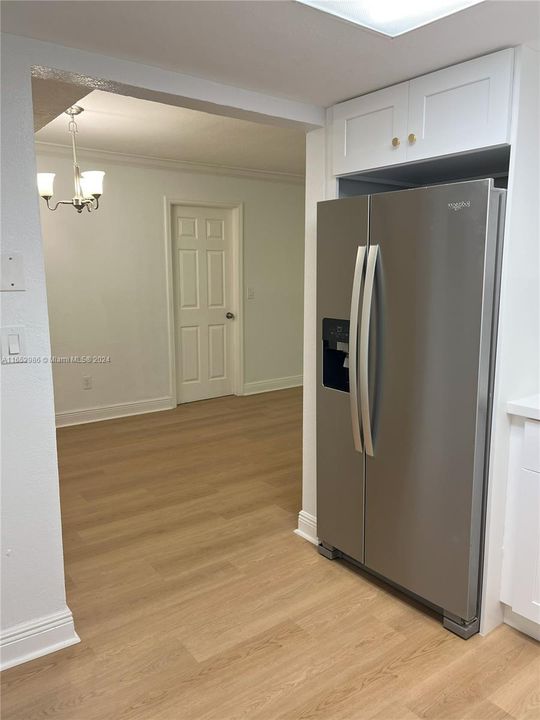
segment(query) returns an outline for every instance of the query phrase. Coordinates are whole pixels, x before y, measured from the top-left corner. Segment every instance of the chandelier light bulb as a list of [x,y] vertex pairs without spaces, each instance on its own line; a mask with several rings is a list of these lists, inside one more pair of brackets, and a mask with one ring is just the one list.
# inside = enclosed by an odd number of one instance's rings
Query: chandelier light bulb
[[88,198],[101,195],[103,191],[103,179],[106,172],[100,171],[85,171],[81,173],[81,187],[84,197]]
[[53,193],[53,187],[54,183],[55,173],[38,173],[37,176],[38,189],[39,195],[43,198],[48,198],[52,197]]

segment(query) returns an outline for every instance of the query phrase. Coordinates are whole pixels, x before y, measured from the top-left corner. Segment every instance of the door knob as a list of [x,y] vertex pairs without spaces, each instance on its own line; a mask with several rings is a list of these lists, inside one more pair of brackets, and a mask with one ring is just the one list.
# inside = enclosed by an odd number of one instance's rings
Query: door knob
[[414,133],[410,133],[408,136],[408,141],[410,144],[414,144],[416,141],[416,136]]
[[231,312],[227,312],[226,314],[226,318],[229,319],[234,319],[235,317],[235,315]]
[[392,146],[395,148],[399,146],[400,144],[400,140],[398,137],[394,137],[392,140]]

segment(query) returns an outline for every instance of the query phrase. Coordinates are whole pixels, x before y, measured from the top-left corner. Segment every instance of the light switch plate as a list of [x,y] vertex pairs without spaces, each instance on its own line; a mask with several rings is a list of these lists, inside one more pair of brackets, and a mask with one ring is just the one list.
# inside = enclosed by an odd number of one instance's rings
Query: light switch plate
[[[16,363],[16,358],[20,358],[25,355],[25,328],[21,326],[8,326],[1,328],[1,348],[2,360],[8,362],[12,359]],[[10,352],[10,345],[12,351],[17,343],[18,341],[19,352],[17,353]]]
[[1,258],[1,291],[24,291],[25,289],[23,261],[23,257],[21,253],[2,253]]

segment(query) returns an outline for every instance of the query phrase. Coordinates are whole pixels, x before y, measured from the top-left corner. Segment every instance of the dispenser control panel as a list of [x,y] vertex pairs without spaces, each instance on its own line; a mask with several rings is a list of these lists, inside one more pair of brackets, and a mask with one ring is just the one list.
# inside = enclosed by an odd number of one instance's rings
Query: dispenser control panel
[[323,386],[349,393],[349,321],[344,319],[324,318],[322,324],[323,360]]

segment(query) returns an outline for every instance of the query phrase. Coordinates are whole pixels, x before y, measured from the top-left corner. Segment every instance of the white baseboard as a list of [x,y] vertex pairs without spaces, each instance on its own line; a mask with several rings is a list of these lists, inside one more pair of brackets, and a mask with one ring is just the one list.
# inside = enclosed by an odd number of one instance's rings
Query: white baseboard
[[65,411],[56,413],[56,426],[61,427],[129,416],[171,409],[175,408],[177,404],[174,398],[169,396],[161,398],[131,402],[71,411]]
[[317,521],[316,517],[305,511],[301,510],[298,517],[298,528],[293,532],[296,534],[306,540],[316,545],[320,544],[319,543],[317,535]]
[[12,627],[2,634],[0,641],[1,671],[9,668],[70,646],[80,642],[80,639],[75,631],[72,614],[67,607],[64,611]]
[[267,380],[244,383],[243,390],[243,394],[246,395],[256,394],[266,392],[286,389],[294,387],[302,386],[303,382],[303,378],[302,374],[297,376],[284,377]]

